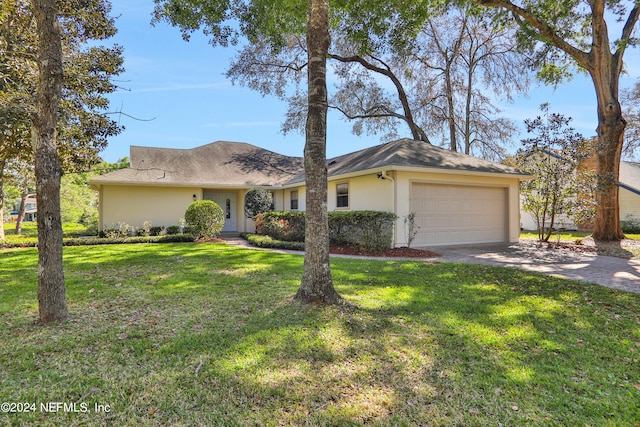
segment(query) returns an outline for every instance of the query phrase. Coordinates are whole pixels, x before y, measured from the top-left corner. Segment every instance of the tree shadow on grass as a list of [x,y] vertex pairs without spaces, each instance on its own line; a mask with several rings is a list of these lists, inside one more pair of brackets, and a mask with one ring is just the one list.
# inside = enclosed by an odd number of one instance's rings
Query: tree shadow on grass
[[[495,425],[496,420],[505,425],[623,424],[638,413],[638,399],[632,384],[640,382],[633,360],[640,304],[638,296],[614,292],[600,287],[502,268],[459,264],[354,260],[332,260],[336,290],[357,308],[301,306],[291,300],[302,272],[302,257],[236,248],[196,245],[181,248],[169,245],[153,254],[122,250],[110,260],[99,260],[99,251],[69,252],[67,259],[72,286],[81,286],[79,276],[93,279],[96,291],[78,300],[82,306],[75,309],[92,325],[89,329],[78,320],[56,335],[87,333],[61,355],[53,344],[46,350],[51,364],[83,365],[84,376],[69,380],[80,391],[96,378],[103,379],[101,399],[117,399],[118,410],[109,421],[117,424],[328,425]],[[98,283],[114,281],[103,272],[123,274],[122,287]],[[66,388],[46,373],[42,384]],[[105,379],[115,372],[120,376],[116,387]],[[22,354],[39,353],[38,346],[23,349]]]

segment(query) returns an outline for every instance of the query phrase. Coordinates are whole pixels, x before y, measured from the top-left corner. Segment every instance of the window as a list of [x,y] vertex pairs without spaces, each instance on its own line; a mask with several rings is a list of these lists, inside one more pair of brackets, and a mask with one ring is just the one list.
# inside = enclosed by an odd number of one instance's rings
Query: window
[[337,202],[336,204],[337,208],[348,208],[349,206],[348,187],[347,183],[336,184]]
[[293,210],[297,210],[298,208],[298,191],[296,190],[292,190],[290,194],[291,203],[290,204],[290,209]]

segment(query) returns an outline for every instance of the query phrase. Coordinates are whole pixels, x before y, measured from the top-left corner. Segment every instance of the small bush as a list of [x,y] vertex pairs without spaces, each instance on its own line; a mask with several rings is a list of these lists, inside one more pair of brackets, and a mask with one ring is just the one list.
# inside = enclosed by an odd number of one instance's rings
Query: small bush
[[267,235],[258,235],[254,234],[242,233],[242,237],[246,239],[250,244],[257,247],[275,249],[296,250],[300,251],[304,251],[304,242],[286,241],[278,240],[271,237]]
[[202,200],[193,203],[188,207],[185,213],[185,222],[191,227],[192,233],[196,238],[214,238],[221,232],[225,221],[223,210],[218,204],[210,200]]
[[257,215],[255,219],[256,233],[260,235],[267,235],[277,240],[303,242],[305,230],[305,212],[287,212],[265,212]]
[[621,228],[624,233],[633,234],[640,234],[640,218],[635,217],[631,215],[627,215],[624,220],[621,221]]
[[160,236],[166,234],[165,227],[163,226],[153,226],[151,227],[150,228],[150,236]]
[[166,227],[166,234],[169,235],[175,235],[180,234],[180,226],[174,225],[175,226],[170,226]]
[[360,211],[338,212],[329,212],[329,224],[330,230],[334,230],[340,226],[341,230],[340,238],[345,239],[348,245],[355,246],[364,251],[377,252],[392,247],[393,224],[397,217],[393,213],[374,211]]
[[[380,251],[392,247],[393,224],[396,219],[396,215],[392,213],[373,211],[334,211],[328,213],[330,245],[342,245],[355,246],[364,251]],[[267,212],[258,215],[255,220],[256,228],[256,234],[271,236],[274,240],[304,242],[305,222],[305,212]]]

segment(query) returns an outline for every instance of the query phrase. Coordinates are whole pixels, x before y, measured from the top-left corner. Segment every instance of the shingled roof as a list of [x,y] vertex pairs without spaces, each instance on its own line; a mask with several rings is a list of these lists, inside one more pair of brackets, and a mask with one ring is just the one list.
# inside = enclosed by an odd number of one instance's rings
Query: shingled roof
[[[328,173],[329,177],[347,175],[368,170],[424,168],[422,169],[450,170],[472,172],[506,174],[521,176],[529,176],[512,167],[444,149],[424,142],[408,139],[402,139],[375,146],[327,160]],[[290,180],[289,184],[305,181],[304,170],[301,173]]]
[[634,162],[629,162],[623,161],[620,163],[619,180],[619,185],[624,188],[636,194],[640,194],[640,163]]
[[284,184],[301,171],[303,167],[303,158],[283,155],[248,144],[237,142],[219,141],[191,149],[174,149],[131,146],[130,167],[91,179],[91,184],[120,184],[219,187],[278,186]]
[[[305,177],[302,158],[286,156],[245,143],[220,141],[192,149],[173,149],[131,146],[131,167],[91,179],[93,185],[110,184],[191,186],[208,187],[245,187],[256,186],[275,187],[304,183]],[[409,139],[401,139],[330,159],[327,163],[329,177],[343,176],[360,172],[389,169],[410,169],[414,168],[528,176],[515,168],[444,149],[422,142]]]

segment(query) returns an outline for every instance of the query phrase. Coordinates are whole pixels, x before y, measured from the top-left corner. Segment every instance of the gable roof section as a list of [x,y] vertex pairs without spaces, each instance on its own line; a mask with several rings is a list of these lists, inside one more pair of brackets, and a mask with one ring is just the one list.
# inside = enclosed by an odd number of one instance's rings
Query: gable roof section
[[303,166],[303,158],[286,156],[245,143],[220,141],[190,149],[177,149],[131,146],[131,167],[100,176],[91,180],[91,184],[97,185],[106,184],[153,185],[220,187],[278,186],[286,182],[299,173]]
[[[522,177],[530,176],[512,167],[444,149],[424,142],[408,139],[401,139],[387,143],[378,145],[331,159],[327,160],[328,173],[329,177],[334,177],[348,175],[370,170],[395,169],[426,169],[460,171],[493,174],[507,174]],[[305,175],[304,171],[290,180],[288,184],[297,184],[305,181]]]
[[640,163],[634,162],[629,162],[623,161],[620,163],[619,180],[619,186],[628,190],[636,194],[640,194]]

